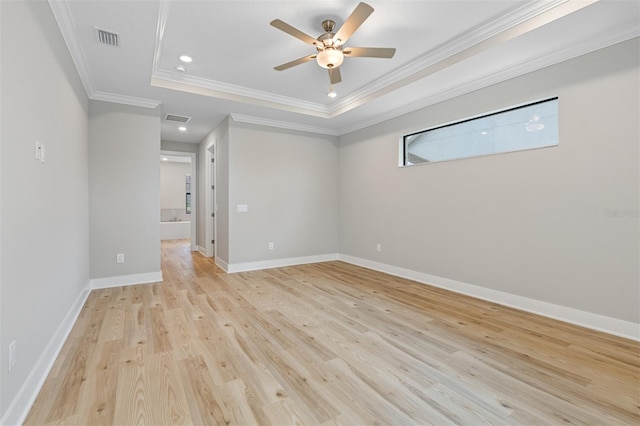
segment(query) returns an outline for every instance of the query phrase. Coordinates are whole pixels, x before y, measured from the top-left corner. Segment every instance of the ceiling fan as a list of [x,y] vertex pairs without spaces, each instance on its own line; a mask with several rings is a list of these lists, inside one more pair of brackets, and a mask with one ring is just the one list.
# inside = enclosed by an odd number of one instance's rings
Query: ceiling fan
[[325,32],[317,38],[314,38],[279,19],[274,20],[269,24],[317,48],[317,53],[311,54],[287,63],[274,67],[275,70],[281,71],[315,59],[319,66],[328,69],[330,84],[336,84],[342,81],[341,74],[339,68],[345,57],[393,58],[396,48],[343,47],[345,43],[370,15],[375,10],[369,5],[361,1],[338,31],[334,33],[335,22],[329,19],[322,21],[322,27]]

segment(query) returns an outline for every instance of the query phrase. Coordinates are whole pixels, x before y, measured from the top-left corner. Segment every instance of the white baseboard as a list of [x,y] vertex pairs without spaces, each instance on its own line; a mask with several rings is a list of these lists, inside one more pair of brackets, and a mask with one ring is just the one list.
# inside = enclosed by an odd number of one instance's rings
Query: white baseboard
[[229,273],[229,265],[224,261],[218,257],[215,257],[215,264],[225,271],[225,272]]
[[229,273],[233,273],[275,268],[289,266],[338,260],[338,253],[332,254],[308,256],[291,258],[278,259],[262,261],[241,263],[232,264],[228,264],[226,269],[220,265],[219,266]]
[[15,397],[11,403],[0,421],[0,425],[22,425],[32,406],[50,371],[70,333],[89,295],[91,290],[89,281],[87,282],[61,323],[49,341],[46,347]]
[[203,255],[203,256],[207,257],[206,250],[206,248],[198,245],[197,247],[197,251]]
[[153,272],[119,276],[91,279],[90,281],[91,289],[99,289],[116,287],[133,285],[157,282],[163,282],[162,271],[156,271],[158,272]]
[[470,284],[394,266],[352,256],[340,254],[339,260],[359,266],[387,273],[396,276],[413,280],[421,283],[430,285],[521,310],[599,331],[633,340],[640,341],[640,324],[550,303]]

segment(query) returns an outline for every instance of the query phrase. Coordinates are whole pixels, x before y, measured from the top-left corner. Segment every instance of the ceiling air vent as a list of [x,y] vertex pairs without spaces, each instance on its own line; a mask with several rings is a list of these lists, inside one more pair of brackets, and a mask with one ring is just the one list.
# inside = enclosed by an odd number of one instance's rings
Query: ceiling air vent
[[190,117],[183,116],[171,114],[167,114],[165,118],[166,121],[172,121],[177,122],[186,123],[192,118]]
[[100,43],[105,44],[110,46],[119,47],[119,34],[96,28],[95,28],[97,38]]

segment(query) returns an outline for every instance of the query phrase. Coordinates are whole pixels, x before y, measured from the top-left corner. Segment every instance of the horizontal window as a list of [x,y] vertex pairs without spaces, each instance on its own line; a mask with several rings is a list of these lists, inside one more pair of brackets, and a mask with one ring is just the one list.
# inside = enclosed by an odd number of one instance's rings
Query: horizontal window
[[433,128],[403,136],[403,166],[460,159],[553,146],[558,145],[558,97],[549,99],[439,126]]

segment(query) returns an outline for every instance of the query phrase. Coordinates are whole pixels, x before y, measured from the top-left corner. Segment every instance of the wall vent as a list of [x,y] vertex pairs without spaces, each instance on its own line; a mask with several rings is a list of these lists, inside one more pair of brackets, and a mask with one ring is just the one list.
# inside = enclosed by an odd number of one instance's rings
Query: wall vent
[[119,34],[96,28],[95,28],[97,40],[101,43],[110,46],[119,47]]
[[167,114],[165,118],[166,121],[172,121],[176,122],[187,123],[191,118],[192,117],[183,116],[172,114]]

